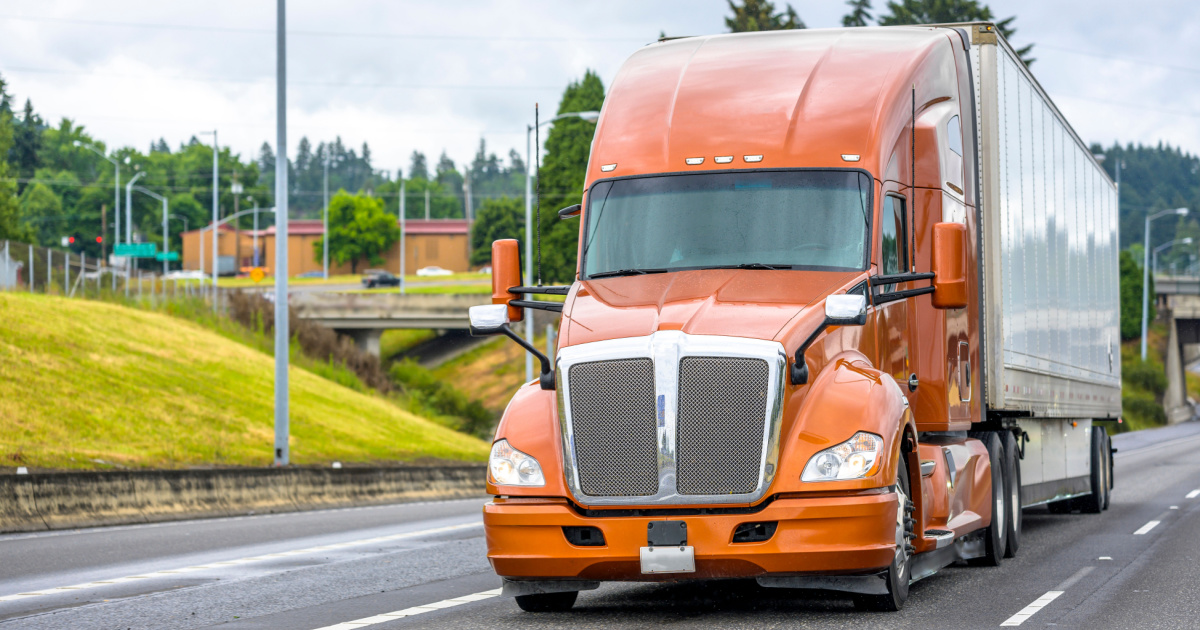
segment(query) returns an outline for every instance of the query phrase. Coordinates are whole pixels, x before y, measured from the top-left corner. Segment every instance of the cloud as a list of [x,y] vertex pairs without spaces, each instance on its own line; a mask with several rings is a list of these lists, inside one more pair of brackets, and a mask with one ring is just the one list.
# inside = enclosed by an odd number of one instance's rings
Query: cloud
[[[524,153],[524,127],[532,118],[533,102],[553,111],[566,84],[594,68],[608,85],[626,56],[659,36],[704,34],[724,31],[725,0],[558,2],[550,0],[444,2],[355,0],[332,3],[309,0],[289,2],[289,143],[293,149],[303,134],[315,142],[339,136],[351,147],[369,141],[378,168],[406,167],[412,150],[421,150],[433,160],[444,150],[460,164],[472,158],[481,136],[502,157],[512,147]],[[183,1],[114,0],[101,4],[79,0],[43,0],[35,4],[1,2],[0,69],[20,103],[28,96],[48,120],[68,115],[111,144],[145,148],[160,136],[175,146],[203,129],[219,128],[222,143],[249,158],[265,140],[274,144],[274,3],[227,0]],[[1024,0],[991,4],[999,16],[1017,15],[1017,44],[1036,42],[1034,72],[1086,142],[1167,142],[1200,153],[1200,25],[1194,5],[1178,0],[1150,3],[1121,3],[1109,0],[1050,3]],[[845,6],[824,0],[791,3],[811,27],[837,27]],[[1196,74],[1163,67],[1196,65]]]

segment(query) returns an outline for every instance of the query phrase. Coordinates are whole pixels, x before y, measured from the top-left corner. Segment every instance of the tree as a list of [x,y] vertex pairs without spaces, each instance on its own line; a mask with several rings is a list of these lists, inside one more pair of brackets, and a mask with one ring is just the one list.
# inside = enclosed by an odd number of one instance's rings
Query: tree
[[[0,159],[0,238],[22,240],[30,238],[29,234],[19,223],[19,208],[16,183],[11,179],[11,171],[7,161]],[[13,137],[12,114],[4,109],[3,105],[7,104],[7,96],[2,78],[0,81],[0,156],[6,155],[12,145]]]
[[409,170],[409,179],[429,179],[429,175],[427,165],[427,161],[425,155],[418,151],[414,151],[412,155]]
[[524,205],[522,199],[513,197],[485,199],[476,211],[476,218],[472,225],[470,265],[484,265],[490,263],[492,243],[496,240],[505,239],[513,239],[524,240]]
[[[967,22],[981,21],[994,22],[1005,39],[1011,42],[1017,30],[1012,26],[1015,16],[1011,16],[1003,20],[995,21],[991,8],[975,0],[889,0],[887,7],[891,14],[880,17],[879,24],[883,26]],[[1016,50],[1017,54],[1028,67],[1036,60],[1029,56],[1034,44],[1030,44]]]
[[774,4],[769,0],[744,0],[741,6],[735,4],[734,0],[727,0],[730,8],[733,12],[733,16],[725,19],[726,26],[734,33],[743,32],[797,29],[805,29],[806,25],[800,18],[792,6],[788,4],[783,12],[777,14]]
[[842,22],[843,26],[848,27],[864,27],[868,25],[868,21],[872,19],[871,11],[871,4],[870,0],[849,0],[845,3],[851,7],[851,12],[843,17]]
[[[1123,340],[1139,339],[1141,331],[1141,317],[1143,293],[1143,271],[1137,259],[1127,250],[1122,250],[1119,255],[1120,331],[1120,335]],[[1148,318],[1152,322],[1156,316],[1156,308],[1153,300],[1149,303]],[[1151,276],[1150,294],[1154,295],[1153,276]]]
[[73,234],[72,227],[68,225],[63,210],[62,202],[49,187],[42,183],[38,182],[27,185],[19,200],[21,219],[37,237],[39,244],[46,246],[55,245],[60,237]]
[[[373,265],[383,264],[383,254],[399,239],[397,217],[385,211],[382,200],[361,194],[352,195],[340,189],[330,200],[329,215],[330,259],[339,264],[350,263],[353,273],[357,273],[357,265],[364,259]],[[314,260],[321,260],[324,239],[318,239],[314,244]]]
[[21,120],[14,128],[13,141],[12,147],[9,152],[9,161],[15,166],[21,178],[32,178],[37,168],[40,164],[39,157],[42,141],[42,133],[44,126],[40,117],[34,112],[31,101],[27,98]]
[[[576,118],[568,118],[556,122],[547,135],[545,143],[545,158],[539,171],[541,218],[540,233],[543,237],[542,250],[542,281],[571,282],[576,275],[579,219],[560,220],[556,211],[566,206],[580,203],[589,155],[596,124]],[[560,113],[601,110],[605,96],[604,87],[598,75],[589,70],[579,82],[571,83],[566,89],[557,111]],[[534,276],[525,282],[537,282],[536,271]]]

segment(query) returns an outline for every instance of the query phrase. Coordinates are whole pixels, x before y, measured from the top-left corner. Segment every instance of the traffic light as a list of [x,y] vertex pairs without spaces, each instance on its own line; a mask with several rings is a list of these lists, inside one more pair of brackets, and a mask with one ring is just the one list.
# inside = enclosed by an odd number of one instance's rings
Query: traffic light
[[101,236],[97,236],[96,239],[96,243],[101,244],[103,243],[103,237]]
[[68,239],[68,243],[70,244],[74,244],[75,242],[75,237],[73,236],[69,236]]

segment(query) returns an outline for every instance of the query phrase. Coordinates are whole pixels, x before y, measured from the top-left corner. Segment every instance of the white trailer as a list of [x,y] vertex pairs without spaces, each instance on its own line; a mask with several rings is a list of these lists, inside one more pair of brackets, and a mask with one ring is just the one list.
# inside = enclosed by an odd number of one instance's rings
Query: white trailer
[[979,209],[983,334],[983,386],[986,419],[1017,423],[1025,436],[1021,467],[1023,504],[1032,505],[1093,492],[1092,459],[1101,454],[1102,483],[1111,484],[1111,457],[1104,434],[1093,435],[1092,420],[1119,418],[1121,411],[1119,324],[1117,191],[1115,185],[1018,56],[991,24],[969,25],[978,140]]

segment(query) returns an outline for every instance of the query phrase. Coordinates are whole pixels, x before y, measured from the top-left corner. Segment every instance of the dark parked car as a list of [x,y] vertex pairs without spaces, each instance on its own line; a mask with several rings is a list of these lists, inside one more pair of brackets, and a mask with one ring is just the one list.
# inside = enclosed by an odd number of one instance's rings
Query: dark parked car
[[397,287],[400,285],[400,278],[384,270],[372,269],[365,271],[362,280],[364,287],[369,289],[371,288],[388,286]]

